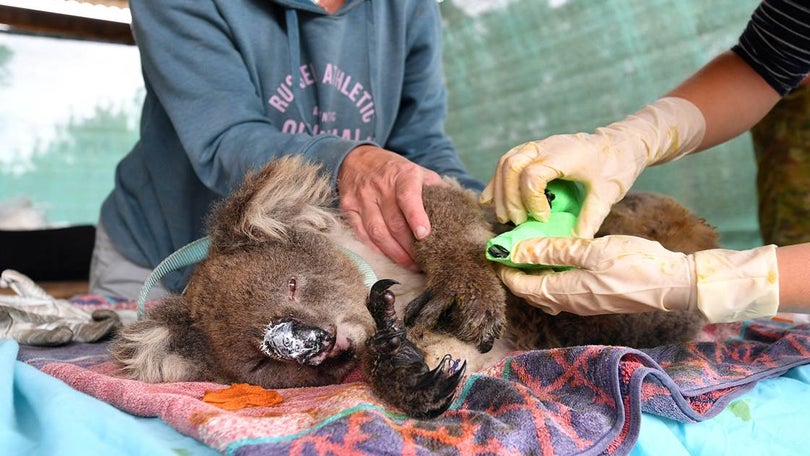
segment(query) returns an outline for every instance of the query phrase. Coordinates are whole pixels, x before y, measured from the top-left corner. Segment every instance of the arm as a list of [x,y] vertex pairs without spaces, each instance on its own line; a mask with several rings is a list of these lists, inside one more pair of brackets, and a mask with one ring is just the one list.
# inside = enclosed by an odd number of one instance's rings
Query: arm
[[352,228],[357,238],[364,243],[378,250],[397,263],[415,271],[419,269],[414,260],[414,239],[422,239],[429,234],[432,226],[423,206],[422,187],[428,185],[446,185],[437,173],[412,162],[400,155],[374,146],[359,146],[348,154],[340,167],[338,181],[338,190],[340,197],[340,208],[346,221]]
[[707,148],[732,138],[747,130],[766,115],[781,97],[800,84],[810,70],[810,11],[804,3],[779,0],[763,0],[753,13],[737,44],[730,51],[720,54],[696,73],[670,92],[668,96],[680,97],[690,101],[702,111],[706,124],[706,134],[699,150]]
[[790,246],[778,247],[776,252],[779,274],[779,293],[780,299],[779,310],[787,312],[810,313],[810,243],[804,243]]
[[411,14],[407,33],[409,50],[405,61],[402,94],[400,98],[400,106],[389,138],[386,143],[386,147],[401,154],[410,160],[441,175],[456,178],[463,187],[479,191],[483,188],[483,184],[467,173],[450,138],[445,134],[445,122],[447,114],[447,105],[442,58],[442,41],[441,18],[438,3],[430,2],[427,7],[419,5]]
[[703,150],[724,142],[748,130],[769,112],[781,97],[761,76],[735,53],[728,51],[716,57],[697,72],[666,95],[682,98],[693,103],[702,113],[706,124],[704,137],[697,150]]
[[666,250],[660,243],[633,236],[611,235],[595,239],[543,238],[521,241],[513,254],[513,259],[522,263],[565,264],[579,267],[564,272],[532,274],[505,267],[500,268],[501,278],[512,291],[546,312],[554,314],[563,311],[584,315],[645,312],[650,311],[684,309],[700,311],[711,322],[727,322],[774,315],[777,311],[810,313],[810,243],[786,247],[767,246],[741,251],[714,249],[687,254]]

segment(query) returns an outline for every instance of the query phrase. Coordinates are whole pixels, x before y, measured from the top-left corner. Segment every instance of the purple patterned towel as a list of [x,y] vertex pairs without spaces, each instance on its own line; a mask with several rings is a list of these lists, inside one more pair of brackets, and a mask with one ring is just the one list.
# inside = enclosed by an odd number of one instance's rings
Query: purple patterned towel
[[[323,387],[279,390],[283,401],[276,406],[227,411],[201,401],[204,392],[226,387],[210,383],[176,383],[152,385],[119,378],[102,345],[77,344],[53,350],[21,346],[20,358],[82,391],[139,416],[158,416],[184,434],[189,435],[224,453],[239,455],[262,454],[339,454],[343,455],[390,454],[626,454],[637,440],[642,411],[684,422],[701,421],[716,415],[733,399],[752,388],[757,381],[784,373],[790,368],[810,362],[810,325],[792,325],[769,320],[757,320],[742,326],[717,325],[709,327],[701,342],[667,346],[642,351],[621,347],[589,346],[521,353],[508,358],[487,371],[467,376],[451,409],[435,420],[413,420],[384,407],[361,380]],[[737,333],[737,337],[727,340],[719,334]]]

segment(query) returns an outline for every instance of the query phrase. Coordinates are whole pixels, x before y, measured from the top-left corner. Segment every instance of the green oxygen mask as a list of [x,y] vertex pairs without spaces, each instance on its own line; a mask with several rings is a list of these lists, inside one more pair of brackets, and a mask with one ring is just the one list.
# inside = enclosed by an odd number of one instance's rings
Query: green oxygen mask
[[511,261],[511,253],[515,245],[522,240],[543,237],[571,237],[581,209],[584,197],[584,189],[582,185],[576,182],[558,179],[547,183],[545,194],[551,208],[549,219],[545,222],[538,221],[530,217],[524,222],[512,229],[489,240],[487,244],[486,255],[487,259],[515,268],[524,269],[550,268],[556,270],[570,269],[570,266],[560,265],[526,264],[519,264]]

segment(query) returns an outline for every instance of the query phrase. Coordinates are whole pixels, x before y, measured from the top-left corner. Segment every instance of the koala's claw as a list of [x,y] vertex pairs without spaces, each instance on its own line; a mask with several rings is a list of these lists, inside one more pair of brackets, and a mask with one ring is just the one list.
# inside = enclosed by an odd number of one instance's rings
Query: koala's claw
[[394,309],[395,295],[388,289],[399,282],[389,279],[383,279],[375,282],[370,291],[367,303],[367,307],[373,318],[374,318],[377,329],[390,328],[398,326],[397,317]]
[[432,298],[432,294],[429,289],[428,289],[407,304],[405,310],[404,322],[407,327],[411,327],[416,325],[425,307]]
[[260,349],[268,356],[276,359],[294,361],[307,366],[317,366],[329,356],[335,343],[335,335],[320,328],[309,326],[296,319],[289,318],[274,322],[267,325],[264,330],[264,334]]
[[[466,370],[466,361],[461,361],[453,359],[451,355],[447,354],[442,359],[437,367],[430,371],[422,375],[422,379],[416,383],[416,388],[428,388],[433,387],[439,391],[439,396],[446,396],[450,395],[454,392]],[[452,396],[447,399],[451,400]]]
[[450,406],[457,388],[466,370],[466,361],[459,363],[449,355],[445,356],[436,368],[431,371],[425,362],[424,355],[414,344],[407,339],[405,331],[395,315],[393,294],[386,290],[396,282],[390,281],[378,281],[372,288],[367,305],[377,324],[377,331],[367,342],[368,349],[367,376],[375,392],[384,400],[396,406],[412,416],[420,418],[432,418],[441,414]]
[[491,350],[496,339],[500,337],[505,323],[505,309],[501,288],[493,287],[492,294],[497,297],[486,299],[472,299],[464,300],[460,297],[428,289],[406,305],[404,322],[407,327],[422,327],[451,334],[461,340],[475,345],[479,352],[486,353]]

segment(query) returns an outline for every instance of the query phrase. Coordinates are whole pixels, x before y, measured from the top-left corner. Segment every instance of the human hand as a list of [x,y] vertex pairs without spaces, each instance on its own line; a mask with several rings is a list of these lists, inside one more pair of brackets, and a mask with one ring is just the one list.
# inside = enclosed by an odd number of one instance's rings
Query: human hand
[[121,323],[119,316],[111,309],[101,309],[89,313],[67,301],[53,298],[24,275],[14,270],[5,270],[0,277],[0,287],[8,287],[15,291],[17,295],[0,295],[0,337],[7,337],[26,344],[48,346],[61,345],[72,341],[79,342],[95,342],[111,334]]
[[740,321],[749,318],[775,315],[779,302],[779,294],[775,247],[767,246],[745,251],[714,249],[688,255],[667,250],[660,243],[633,236],[612,235],[594,239],[562,238],[536,238],[518,243],[512,255],[517,263],[570,265],[578,268],[557,272],[542,270],[528,272],[500,266],[499,273],[504,284],[515,294],[547,313],[556,314],[563,311],[581,315],[593,315],[613,313],[634,313],[658,310],[695,309],[704,314],[710,322]]
[[437,173],[422,167],[393,152],[370,145],[363,145],[352,150],[345,158],[339,170],[338,178],[339,206],[346,220],[360,241],[377,249],[397,263],[413,270],[419,269],[413,259],[413,239],[422,239],[429,234],[431,227],[422,199],[422,187],[426,185],[447,185]]
[[518,225],[526,221],[529,214],[538,221],[546,221],[551,213],[544,192],[547,183],[555,178],[580,182],[584,185],[586,194],[573,235],[586,238],[593,237],[612,206],[624,196],[646,166],[675,159],[696,149],[704,136],[705,125],[701,112],[690,102],[684,99],[670,97],[661,99],[623,120],[598,129],[592,134],[583,133],[552,136],[544,140],[529,142],[513,148],[500,158],[493,177],[481,195],[481,203],[494,203],[497,218],[502,224],[511,221]]

